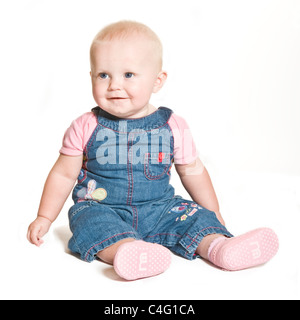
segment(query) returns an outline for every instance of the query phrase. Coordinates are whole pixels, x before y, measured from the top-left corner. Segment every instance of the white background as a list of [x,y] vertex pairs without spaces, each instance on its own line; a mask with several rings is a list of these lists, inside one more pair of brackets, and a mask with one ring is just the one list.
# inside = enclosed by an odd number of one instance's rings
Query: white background
[[[71,0],[0,0],[0,45],[1,165],[1,212],[0,241],[1,253],[0,298],[7,299],[289,299],[299,298],[299,251],[300,175],[300,1],[292,0],[189,0],[185,1],[169,0],[140,1],[136,0]],[[152,104],[167,106],[186,119],[190,126],[202,159],[211,174],[220,201],[221,209],[229,230],[236,235],[260,226],[269,226],[278,233],[281,245],[278,255],[263,267],[235,273],[223,272],[200,260],[190,262],[175,256],[170,270],[159,277],[132,282],[121,281],[110,266],[97,262],[90,264],[81,261],[68,253],[65,245],[70,235],[66,213],[72,203],[70,198],[46,238],[46,242],[40,249],[30,245],[25,238],[28,224],[35,218],[44,181],[58,154],[64,132],[72,120],[96,105],[92,98],[89,74],[89,46],[96,33],[105,25],[122,19],[133,19],[149,25],[161,38],[165,48],[164,67],[170,76],[162,91],[153,97]],[[174,171],[172,182],[179,194],[186,196]]]

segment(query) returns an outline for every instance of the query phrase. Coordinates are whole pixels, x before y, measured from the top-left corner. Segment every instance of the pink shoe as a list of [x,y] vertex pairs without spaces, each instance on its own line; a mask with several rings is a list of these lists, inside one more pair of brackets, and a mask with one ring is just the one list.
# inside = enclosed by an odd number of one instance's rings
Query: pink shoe
[[266,228],[261,228],[249,232],[243,235],[217,242],[215,246],[212,249],[209,255],[209,260],[214,264],[226,270],[235,271],[245,269],[263,264],[273,258],[277,252],[279,247],[278,237],[273,230]]
[[148,277],[154,276],[164,272],[169,268],[171,261],[171,254],[169,250],[161,245],[149,243],[142,241],[135,241],[122,244],[119,248],[114,259],[114,268],[117,274],[121,277],[127,280],[135,280]]

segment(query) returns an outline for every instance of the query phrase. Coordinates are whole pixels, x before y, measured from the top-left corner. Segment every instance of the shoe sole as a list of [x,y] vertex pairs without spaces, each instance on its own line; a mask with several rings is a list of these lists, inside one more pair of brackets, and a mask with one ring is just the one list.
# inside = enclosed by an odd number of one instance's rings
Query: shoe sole
[[267,262],[275,256],[277,252],[279,247],[279,243],[277,235],[275,234],[273,230],[266,228],[262,228],[251,231],[243,235],[230,239],[221,249],[222,265],[226,270],[235,271],[253,267],[263,264]]
[[168,269],[171,263],[171,254],[169,250],[161,245],[149,243],[142,241],[134,241],[132,242],[124,243],[119,247],[116,255],[114,259],[114,268],[117,274],[122,278],[126,280],[135,280],[155,276],[162,273]]

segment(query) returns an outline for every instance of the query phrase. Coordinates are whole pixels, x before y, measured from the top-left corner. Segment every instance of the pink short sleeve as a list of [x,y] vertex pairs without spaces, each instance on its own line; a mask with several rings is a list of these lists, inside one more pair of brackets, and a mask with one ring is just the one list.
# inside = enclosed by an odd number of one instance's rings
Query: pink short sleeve
[[66,130],[63,140],[62,147],[59,152],[62,154],[72,156],[78,156],[83,154],[83,151],[90,137],[95,129],[97,125],[97,120],[95,116],[92,112],[89,112],[84,114],[72,122],[71,126]]
[[175,164],[191,164],[197,159],[198,155],[197,149],[190,130],[185,120],[177,115],[174,114],[173,113],[168,123],[172,131],[174,139],[174,160]]

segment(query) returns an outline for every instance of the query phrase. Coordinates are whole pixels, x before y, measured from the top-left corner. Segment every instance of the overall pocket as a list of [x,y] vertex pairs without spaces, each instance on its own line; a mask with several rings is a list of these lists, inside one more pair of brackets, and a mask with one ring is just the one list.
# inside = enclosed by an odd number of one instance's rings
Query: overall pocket
[[165,174],[168,174],[170,170],[172,163],[171,158],[171,154],[168,154],[160,152],[161,153],[145,153],[144,169],[144,173],[147,179],[152,180],[157,180],[163,178]]

